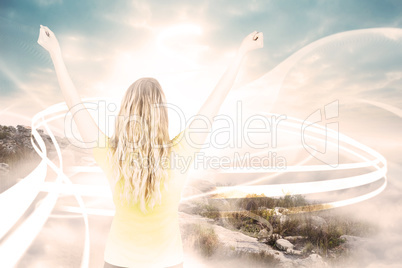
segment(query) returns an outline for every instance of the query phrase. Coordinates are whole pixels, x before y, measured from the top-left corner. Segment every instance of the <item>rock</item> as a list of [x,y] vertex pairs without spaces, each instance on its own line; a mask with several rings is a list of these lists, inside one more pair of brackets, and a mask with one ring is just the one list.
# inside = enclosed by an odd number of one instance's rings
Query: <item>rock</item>
[[9,169],[9,165],[6,163],[0,163],[0,168]]
[[276,245],[275,244],[278,239],[282,239],[282,236],[276,233],[272,234],[269,237],[268,242],[267,240],[268,244],[272,245]]
[[298,250],[294,250],[289,248],[286,250],[287,255],[288,254],[300,256],[302,255],[302,251]]
[[257,238],[259,242],[266,243],[270,242],[269,241],[269,235],[270,237],[268,230],[266,229],[261,229],[259,233],[257,234]]
[[267,238],[268,236],[268,231],[265,229],[261,229],[259,233],[258,234],[258,238]]
[[[184,230],[186,225],[193,223],[201,224],[205,224],[209,227],[213,228],[218,237],[221,244],[220,253],[228,257],[232,257],[235,252],[239,252],[243,254],[251,253],[253,254],[262,252],[262,251],[273,256],[275,259],[279,260],[283,267],[295,267],[292,265],[293,261],[288,258],[282,253],[263,243],[258,242],[257,239],[243,234],[239,232],[233,231],[212,223],[213,221],[209,219],[196,215],[190,215],[185,213],[179,212],[179,222],[181,230]],[[186,244],[186,238],[187,237],[183,236],[183,243]]]
[[275,244],[276,247],[281,250],[285,251],[289,250],[287,249],[293,250],[294,246],[292,243],[285,239],[278,239]]
[[317,254],[311,254],[310,256],[304,259],[300,259],[295,261],[298,265],[297,267],[316,268],[329,267],[327,263],[322,259],[322,257]]
[[9,172],[9,165],[5,163],[0,163],[0,174],[5,174]]
[[[279,263],[278,267],[294,268],[303,267],[307,268],[329,267],[318,254],[314,254],[304,259],[298,259],[298,256],[302,256],[302,252],[293,248],[293,244],[283,238],[278,234],[274,234],[269,236],[278,238],[276,241],[285,248],[285,244],[287,247],[284,252],[276,250],[266,244],[258,242],[257,239],[243,234],[239,232],[230,230],[216,224],[213,220],[196,215],[192,215],[180,212],[179,213],[179,222],[181,230],[186,230],[186,226],[191,227],[190,224],[198,224],[205,225],[210,228],[212,228],[219,239],[220,245],[218,249],[220,256],[225,256],[230,258],[234,256],[238,253],[245,254],[252,254],[264,252],[269,255],[273,256]],[[191,241],[191,236],[189,241],[186,240],[186,236],[182,234],[184,249],[191,251],[192,249],[188,247],[186,243]],[[264,235],[263,230],[260,235]]]
[[306,237],[300,236],[287,236],[283,238],[291,242],[294,242],[298,240],[302,240],[306,239]]

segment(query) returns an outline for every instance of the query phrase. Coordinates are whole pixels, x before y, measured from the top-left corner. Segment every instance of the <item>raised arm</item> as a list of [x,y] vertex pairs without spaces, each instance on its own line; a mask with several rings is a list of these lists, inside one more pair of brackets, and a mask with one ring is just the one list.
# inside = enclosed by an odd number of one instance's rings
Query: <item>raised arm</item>
[[[214,118],[217,114],[222,104],[233,85],[243,58],[247,52],[263,47],[263,33],[254,31],[244,38],[238,50],[235,58],[229,66],[210,95],[197,114],[203,120],[198,120],[196,119],[191,122],[186,130],[190,130],[187,143],[194,145],[199,145],[204,143],[209,132]],[[205,121],[211,122],[206,127]],[[196,129],[202,129],[201,131],[197,131]]]
[[79,95],[72,81],[64,63],[60,47],[57,39],[53,32],[48,28],[41,25],[38,43],[49,52],[54,65],[60,87],[65,101],[70,111],[73,115],[73,118],[77,126],[81,136],[87,148],[91,148],[98,145],[98,141],[105,137],[103,133],[99,129],[93,118],[83,104]]

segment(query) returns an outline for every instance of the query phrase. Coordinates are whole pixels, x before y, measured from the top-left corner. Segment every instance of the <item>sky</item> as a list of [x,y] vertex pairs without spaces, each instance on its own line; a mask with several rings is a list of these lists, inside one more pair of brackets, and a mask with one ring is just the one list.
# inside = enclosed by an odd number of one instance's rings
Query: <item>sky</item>
[[[368,201],[358,208],[361,213],[376,210],[379,218],[383,217],[384,232],[379,241],[397,246],[402,240],[400,229],[391,223],[400,221],[401,213],[392,213],[392,209],[378,209],[397,204],[394,211],[402,211],[400,173],[402,164],[400,157],[402,142],[399,136],[402,130],[402,39],[400,31],[402,27],[402,6],[400,1],[298,1],[294,0],[262,1],[94,1],[35,0],[31,1],[0,1],[0,125],[30,125],[32,116],[63,100],[49,55],[37,42],[40,25],[48,26],[57,36],[67,68],[82,98],[95,97],[119,104],[125,91],[136,79],[146,76],[155,77],[160,81],[169,102],[178,106],[188,116],[195,114],[206,99],[233,58],[243,38],[254,30],[264,32],[264,48],[249,53],[242,64],[235,87],[229,95],[222,112],[233,113],[236,100],[241,100],[245,113],[272,112],[303,120],[318,110],[335,101],[339,101],[337,120],[340,132],[353,138],[384,155],[389,163],[389,180],[387,188],[375,201]],[[363,254],[376,253],[372,263],[389,267],[401,260],[397,254],[382,254],[372,245]],[[181,129],[172,114],[170,132],[172,138]],[[304,54],[298,59],[294,54],[307,47]],[[319,40],[325,40],[318,46],[312,48],[312,44]]]
[[[242,39],[253,30],[264,32],[265,44],[263,49],[250,53],[245,60],[238,76],[238,84],[253,81],[271,70],[301,48],[321,38],[340,32],[377,27],[400,27],[402,6],[396,1],[247,1],[199,1],[195,2],[181,1],[72,1],[32,1],[4,1],[0,4],[1,34],[0,83],[1,104],[8,112],[31,116],[45,107],[63,101],[50,58],[45,50],[36,43],[40,24],[48,26],[58,37],[68,70],[82,97],[106,97],[118,103],[124,92],[132,82],[143,76],[152,76],[160,80],[169,102],[177,104],[188,114],[195,114],[231,61]],[[382,60],[382,65],[398,64],[398,58]],[[348,65],[349,58],[342,54],[340,66]],[[2,116],[0,122],[13,124],[13,119]],[[365,66],[357,66],[356,71],[360,74],[366,71]],[[24,105],[24,97],[33,101],[29,108]],[[292,83],[291,73],[284,82]],[[367,54],[376,48],[370,47]],[[316,69],[315,65],[305,66]],[[315,82],[312,78],[309,87]]]

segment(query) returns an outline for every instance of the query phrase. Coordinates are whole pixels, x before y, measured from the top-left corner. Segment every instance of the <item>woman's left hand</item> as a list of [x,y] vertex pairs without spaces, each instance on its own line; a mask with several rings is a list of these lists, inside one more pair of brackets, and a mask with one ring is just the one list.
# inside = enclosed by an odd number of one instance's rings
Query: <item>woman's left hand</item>
[[57,39],[53,32],[48,28],[48,27],[40,25],[40,30],[39,37],[37,42],[51,54],[59,53],[60,51],[60,47]]
[[239,51],[241,54],[245,54],[250,51],[264,47],[263,46],[263,33],[261,32],[254,31],[244,38],[239,49]]

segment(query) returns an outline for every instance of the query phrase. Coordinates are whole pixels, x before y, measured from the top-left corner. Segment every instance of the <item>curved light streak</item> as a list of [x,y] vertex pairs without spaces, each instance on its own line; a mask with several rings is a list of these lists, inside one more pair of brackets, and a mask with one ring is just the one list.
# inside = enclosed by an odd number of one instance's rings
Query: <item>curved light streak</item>
[[373,105],[374,106],[378,107],[382,109],[392,113],[396,115],[401,118],[402,118],[402,109],[396,107],[391,105],[376,101],[360,99],[357,101]]
[[[249,174],[274,172],[275,173],[300,172],[309,172],[327,170],[338,170],[351,169],[365,167],[374,167],[378,170],[362,175],[354,176],[338,179],[314,182],[310,182],[283,184],[249,186],[250,182],[245,183],[237,186],[221,187],[216,187],[216,190],[201,194],[185,198],[185,200],[211,195],[215,198],[238,198],[245,197],[249,194],[263,194],[266,196],[284,196],[286,192],[291,192],[294,194],[307,194],[325,192],[346,189],[372,183],[383,178],[386,174],[387,170],[386,160],[382,155],[368,147],[342,134],[337,133],[331,129],[327,129],[319,125],[314,125],[313,129],[309,131],[333,138],[339,136],[340,142],[344,142],[350,146],[361,150],[371,155],[376,158],[370,161],[368,158],[344,146],[339,146],[340,149],[365,161],[364,162],[349,164],[341,164],[336,167],[332,167],[328,165],[300,166],[299,165],[286,167],[286,169],[260,169],[251,168],[242,171],[237,168],[231,168],[220,171],[222,173],[245,173]],[[300,125],[284,121],[283,125],[299,129]],[[305,136],[315,140],[322,141],[331,142],[324,139],[304,134]],[[289,118],[301,124],[303,121],[291,117]],[[377,165],[380,163],[383,165],[381,168]],[[299,134],[296,130],[293,134]],[[257,181],[250,181],[254,183]]]
[[[15,265],[35,238],[42,228],[50,214],[57,200],[58,196],[58,192],[51,192],[46,197],[27,219],[12,234],[8,235],[1,245],[0,250],[0,258],[7,260],[7,267],[11,267]],[[40,150],[35,144],[31,138],[32,145],[40,157],[56,172],[57,176],[56,181],[59,188],[62,181],[68,184],[73,184],[63,172],[63,163],[60,148],[52,132],[47,126],[47,122],[64,116],[64,114],[60,114],[49,119],[45,120],[43,116],[62,111],[62,108],[66,108],[66,104],[62,103],[50,107],[42,112],[35,115],[32,120],[32,134],[40,146]],[[47,158],[46,151],[46,147],[36,128],[40,126],[45,127],[56,149],[59,160],[59,168]],[[81,197],[75,193],[73,193],[82,210],[85,226],[85,236],[83,257],[81,263],[81,267],[88,267],[89,261],[89,231],[88,218],[85,212],[85,206]],[[27,192],[32,191],[31,197],[38,194],[39,188],[35,190],[20,187],[15,188],[20,191],[13,196],[9,196],[7,202],[16,203],[20,201],[21,196],[25,196]],[[25,211],[24,207],[28,204],[29,199],[25,199],[24,205],[19,209],[16,214]],[[45,177],[40,177],[41,182],[44,182]],[[20,184],[14,185],[11,189]],[[39,119],[42,119],[39,123]]]
[[[22,216],[27,209],[34,200],[37,195],[39,191],[39,187],[41,183],[44,179],[46,175],[47,169],[47,165],[45,160],[42,160],[36,168],[27,176],[22,180],[21,180],[15,185],[8,189],[0,195],[0,211],[8,217],[2,217],[0,224],[0,238],[3,238],[4,236],[14,225]],[[25,193],[22,196],[21,193]]]
[[[229,187],[218,187],[209,194],[216,195],[215,198],[240,198],[245,197],[249,194],[263,194],[268,197],[279,196],[285,196],[287,191],[296,194],[305,194],[318,193],[346,189],[372,183],[385,177],[387,170],[387,164],[386,160],[382,155],[370,148],[342,134],[334,133],[335,131],[323,127],[319,125],[315,125],[312,132],[330,136],[339,135],[340,142],[344,142],[369,154],[376,159],[371,161],[365,157],[343,146],[339,147],[346,151],[358,157],[366,162],[341,166],[330,168],[334,170],[347,167],[358,168],[362,166],[367,166],[367,163],[372,163],[377,170],[363,175],[354,176],[337,179],[314,182],[310,182],[283,184],[268,185],[246,186],[242,185]],[[294,170],[299,171],[317,171],[316,166],[306,166],[301,169],[297,166],[293,166],[290,170],[274,170],[274,172],[290,172]],[[356,202],[359,200],[367,200],[362,197],[352,199],[348,201],[337,202],[330,205],[337,206],[345,205],[349,202]],[[319,170],[328,170],[325,165],[320,165]],[[318,140],[325,141],[325,139],[310,136],[310,138]],[[252,170],[245,173],[262,172],[259,170]],[[378,189],[385,189],[384,184]],[[377,165],[380,163],[383,165],[381,168]],[[291,118],[297,121],[303,122],[295,118]],[[364,195],[369,198],[372,195]],[[290,126],[296,126],[291,123]],[[285,126],[288,123],[284,122]],[[378,194],[379,192],[373,191]]]

